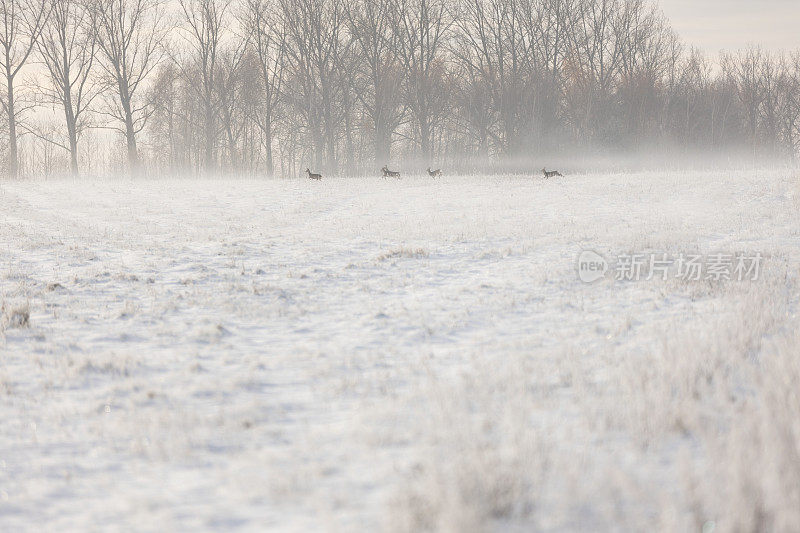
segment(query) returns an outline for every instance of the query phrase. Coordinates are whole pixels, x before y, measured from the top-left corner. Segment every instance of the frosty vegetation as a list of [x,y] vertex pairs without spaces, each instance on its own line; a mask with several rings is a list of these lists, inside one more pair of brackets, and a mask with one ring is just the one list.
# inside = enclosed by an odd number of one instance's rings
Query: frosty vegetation
[[795,157],[800,141],[800,52],[772,53],[752,46],[711,58],[681,42],[655,3],[648,0],[69,0],[0,0],[0,75],[6,83],[2,92],[4,166],[8,175],[99,174],[145,171],[150,175],[216,173],[297,176],[307,167],[328,174],[375,173],[382,165],[402,162],[405,168],[494,169],[531,170],[542,158],[580,168],[583,162],[603,158],[617,163],[633,156],[675,162],[713,153],[717,159]]
[[[594,174],[547,180],[520,176],[410,176],[400,180],[327,178],[321,182],[266,180],[8,180],[0,189],[2,207],[0,293],[0,531],[88,531],[103,528],[144,531],[632,531],[797,532],[800,528],[799,282],[800,191],[797,172],[745,172]],[[761,252],[765,257],[758,281],[686,281],[680,278],[582,283],[576,273],[575,257],[586,246],[608,256],[625,252]]]

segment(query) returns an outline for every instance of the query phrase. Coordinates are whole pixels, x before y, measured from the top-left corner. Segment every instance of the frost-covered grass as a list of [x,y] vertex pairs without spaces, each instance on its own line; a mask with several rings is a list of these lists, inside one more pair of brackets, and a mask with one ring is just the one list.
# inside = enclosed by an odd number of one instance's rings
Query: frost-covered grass
[[[329,530],[342,531],[615,530],[798,531],[800,525],[800,320],[797,315],[800,243],[800,176],[790,171],[583,175],[547,180],[522,176],[300,181],[24,181],[0,183],[0,421],[0,530]],[[629,252],[760,252],[765,256],[761,278],[756,282],[660,281],[580,283],[574,261],[584,247],[606,254]]]

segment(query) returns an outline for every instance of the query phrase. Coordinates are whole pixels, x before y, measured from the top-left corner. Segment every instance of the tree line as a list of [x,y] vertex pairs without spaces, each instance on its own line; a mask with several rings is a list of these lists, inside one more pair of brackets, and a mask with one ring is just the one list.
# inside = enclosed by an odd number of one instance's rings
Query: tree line
[[753,46],[711,58],[681,42],[654,1],[639,0],[0,0],[0,72],[6,82],[2,90],[2,154],[6,175],[95,172],[296,175],[308,166],[329,173],[360,173],[400,160],[420,165],[522,165],[536,157],[568,157],[573,153],[619,155],[652,152],[673,154],[738,153],[754,157],[795,158],[800,146],[800,52],[768,52]]

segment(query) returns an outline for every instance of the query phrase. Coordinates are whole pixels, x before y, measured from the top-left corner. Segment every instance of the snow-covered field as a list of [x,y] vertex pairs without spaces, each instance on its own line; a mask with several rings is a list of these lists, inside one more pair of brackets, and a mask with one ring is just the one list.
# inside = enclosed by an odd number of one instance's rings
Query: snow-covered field
[[[0,183],[0,422],[0,531],[111,531],[245,530],[414,531],[543,530],[797,531],[800,527],[800,358],[798,262],[800,258],[800,176],[791,170],[583,175],[547,180],[531,176],[362,179],[267,181],[20,181]],[[610,257],[630,253],[759,252],[765,258],[757,281],[665,280],[616,281],[612,271],[593,285],[579,281],[575,259],[586,248]]]

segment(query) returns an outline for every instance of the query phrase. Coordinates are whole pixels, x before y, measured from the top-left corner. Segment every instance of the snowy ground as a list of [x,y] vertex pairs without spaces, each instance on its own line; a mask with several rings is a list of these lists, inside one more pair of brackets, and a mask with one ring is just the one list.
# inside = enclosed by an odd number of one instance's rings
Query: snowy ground
[[[591,530],[800,530],[800,361],[798,262],[800,255],[800,175],[778,171],[583,175],[547,180],[530,176],[361,179],[270,181],[53,181],[0,183],[0,421],[0,531],[304,530],[362,531]],[[760,252],[765,259],[757,282],[660,280],[580,282],[575,259],[587,247],[607,256],[635,252]]]

